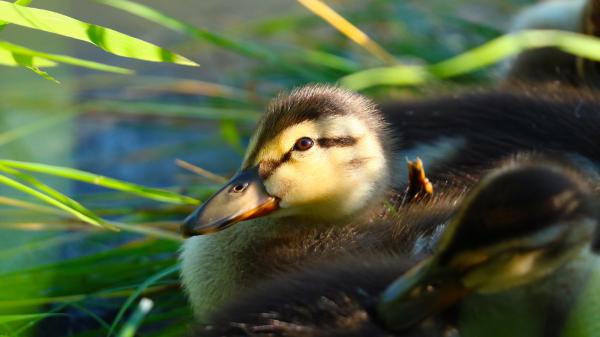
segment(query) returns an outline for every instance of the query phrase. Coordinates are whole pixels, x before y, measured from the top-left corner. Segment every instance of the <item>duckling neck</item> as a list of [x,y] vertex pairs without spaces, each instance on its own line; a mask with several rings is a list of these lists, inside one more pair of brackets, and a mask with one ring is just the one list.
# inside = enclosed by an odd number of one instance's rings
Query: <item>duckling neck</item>
[[[214,311],[222,304],[259,280],[266,278],[272,273],[290,268],[311,260],[310,256],[322,256],[324,250],[334,250],[330,245],[338,245],[349,238],[332,238],[336,235],[321,240],[326,234],[324,228],[340,228],[340,224],[331,224],[295,221],[276,221],[276,219],[260,218],[246,222],[212,235],[192,237],[185,242],[181,255],[182,269],[182,280],[197,319],[204,321],[209,313]],[[348,231],[340,231],[349,235]]]
[[[238,283],[246,277],[248,268],[249,255],[257,255],[253,250],[253,246],[257,246],[257,241],[262,242],[269,239],[273,223],[260,219],[240,224],[215,234],[202,236],[197,236],[187,239],[183,246],[181,255],[182,271],[182,281],[197,319],[201,321],[207,318],[207,314],[213,311],[228,298],[238,291]],[[252,263],[260,263],[258,260]]]

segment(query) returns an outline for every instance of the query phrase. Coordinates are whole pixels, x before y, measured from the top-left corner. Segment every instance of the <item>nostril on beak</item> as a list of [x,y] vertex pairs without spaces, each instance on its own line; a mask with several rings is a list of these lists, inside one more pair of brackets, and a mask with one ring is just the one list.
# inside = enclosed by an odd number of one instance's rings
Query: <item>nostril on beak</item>
[[231,193],[240,193],[244,191],[248,187],[248,183],[246,181],[245,183],[239,184],[234,185],[230,190]]

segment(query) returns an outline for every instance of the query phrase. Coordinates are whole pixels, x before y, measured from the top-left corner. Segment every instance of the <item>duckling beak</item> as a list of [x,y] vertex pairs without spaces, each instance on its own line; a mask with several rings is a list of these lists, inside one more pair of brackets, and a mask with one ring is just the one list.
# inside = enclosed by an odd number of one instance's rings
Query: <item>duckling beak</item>
[[279,199],[268,194],[263,183],[261,178],[258,173],[258,168],[254,167],[240,172],[236,175],[223,187],[189,216],[185,219],[181,229],[183,236],[188,237],[213,233],[220,231],[238,222],[262,216],[271,213],[279,208]]
[[468,289],[463,286],[460,277],[451,271],[437,267],[434,259],[430,258],[414,267],[388,287],[383,293],[377,306],[377,316],[390,330],[400,331],[412,328],[416,324],[457,302],[468,293]]

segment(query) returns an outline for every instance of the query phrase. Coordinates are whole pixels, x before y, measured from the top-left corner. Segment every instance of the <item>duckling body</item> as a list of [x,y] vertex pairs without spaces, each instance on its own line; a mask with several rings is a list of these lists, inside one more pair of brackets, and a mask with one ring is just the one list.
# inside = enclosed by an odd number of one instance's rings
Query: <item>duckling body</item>
[[[222,304],[267,280],[280,277],[285,274],[346,256],[353,256],[356,261],[361,256],[376,252],[384,252],[388,255],[405,256],[414,253],[416,259],[426,255],[430,249],[428,239],[438,226],[442,226],[448,221],[457,202],[462,199],[464,189],[458,188],[450,192],[437,195],[425,202],[406,206],[402,213],[392,213],[384,217],[375,217],[368,219],[355,219],[351,222],[343,223],[297,223],[293,221],[282,222],[266,218],[259,218],[210,236],[196,236],[187,240],[182,256],[183,281],[188,287],[189,296],[196,313],[216,310]],[[418,247],[414,247],[414,242],[419,238],[423,238],[424,243]],[[204,320],[207,316],[199,315],[198,320]]]
[[[501,337],[505,336],[532,337],[575,336],[563,333],[565,329],[576,331],[593,328],[593,313],[596,307],[578,308],[588,289],[599,266],[597,258],[587,251],[546,279],[542,285],[535,283],[497,294],[472,294],[446,313],[440,314],[421,326],[405,331],[393,331],[386,328],[374,314],[374,308],[382,291],[395,279],[411,268],[415,261],[396,256],[358,257],[353,262],[340,260],[328,265],[317,265],[318,268],[287,274],[283,277],[263,283],[255,289],[229,303],[210,318],[207,324],[195,326],[188,336],[252,336],[257,337],[272,336],[302,337],[306,336],[407,337],[433,337],[450,336],[473,337]],[[577,310],[587,310],[587,317],[577,317]],[[588,332],[578,336],[593,337],[595,332]]]
[[199,325],[189,336],[287,336],[292,337],[315,336],[395,336],[393,332],[387,330],[372,320],[369,310],[377,300],[379,293],[396,278],[410,268],[414,262],[391,256],[383,256],[371,257],[363,255],[354,259],[336,260],[335,264],[322,264],[263,283],[253,290],[235,300],[220,310],[212,317],[207,325]]
[[[381,252],[362,255],[353,259],[347,257],[302,270],[263,284],[227,305],[210,319],[209,323],[198,327],[197,336],[452,336],[471,337],[494,336],[571,336],[565,328],[577,323],[571,311],[580,304],[594,272],[600,272],[600,259],[589,251],[593,228],[598,226],[597,197],[584,185],[587,181],[553,164],[532,165],[512,162],[507,167],[494,171],[462,202],[453,218],[450,231],[445,233],[434,259],[453,261],[453,269],[437,274],[424,267],[432,265],[426,260],[388,287],[396,275],[404,274],[414,261],[398,255]],[[460,268],[473,263],[479,267],[471,270],[466,278]],[[479,245],[473,246],[467,238],[483,237]],[[456,291],[476,284],[477,291]],[[527,259],[528,252],[538,252],[536,260]],[[493,273],[491,268],[502,268],[509,273]],[[485,221],[477,226],[469,222],[476,218]],[[495,215],[499,209],[507,216],[502,218]],[[519,218],[520,210],[533,210]],[[416,287],[424,287],[431,290],[415,292]],[[477,260],[476,256],[489,256],[489,260]],[[551,205],[546,202],[556,199],[563,199]],[[600,308],[591,306],[588,310],[592,313]],[[541,208],[528,208],[533,205],[547,205]],[[531,185],[521,183],[524,176]],[[544,187],[531,192],[530,187]],[[394,301],[399,295],[404,301]],[[537,161],[540,157],[526,156]],[[589,333],[578,336],[595,336]]]

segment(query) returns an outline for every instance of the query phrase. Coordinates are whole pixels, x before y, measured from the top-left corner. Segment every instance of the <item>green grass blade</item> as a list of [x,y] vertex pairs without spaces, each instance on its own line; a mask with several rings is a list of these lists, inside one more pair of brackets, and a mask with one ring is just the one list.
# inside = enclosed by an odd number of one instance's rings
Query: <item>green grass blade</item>
[[350,73],[358,71],[362,67],[357,63],[336,55],[318,50],[304,49],[298,49],[291,52],[296,55],[285,55],[291,58],[296,57],[306,63],[327,67],[334,70]]
[[171,203],[196,205],[200,202],[193,198],[177,194],[169,191],[156,188],[152,188],[126,182],[71,168],[27,162],[6,160],[0,160],[0,165],[2,165],[18,169],[47,174],[84,182],[138,195],[150,199]]
[[99,324],[100,324],[102,328],[108,331],[110,329],[110,325],[103,319],[99,315],[95,313],[91,310],[77,303],[70,303],[69,306],[70,306],[77,309],[91,318]]
[[67,120],[73,117],[79,113],[77,112],[75,113],[69,112],[56,115],[52,115],[34,122],[27,123],[19,127],[12,128],[9,130],[0,133],[0,146],[2,146],[32,134],[41,130],[52,126]]
[[[18,58],[19,57],[15,58],[15,53],[4,49],[0,48],[0,65],[7,66],[12,66],[14,67],[19,66],[23,66],[18,62]],[[32,57],[30,64],[36,67],[51,67],[56,66],[57,63],[41,57]]]
[[[48,60],[54,64],[54,62],[63,63],[95,70],[115,73],[124,74],[130,74],[134,72],[129,69],[104,64],[72,57],[64,55],[52,54],[42,52],[29,49],[28,48],[0,40],[0,50],[11,53],[14,55],[20,55],[29,57],[38,60]],[[40,67],[39,63],[36,67]]]
[[12,57],[15,63],[19,66],[23,67],[32,71],[43,78],[55,83],[59,84],[59,82],[47,73],[43,71],[34,65],[34,57],[29,55],[25,55],[13,52]]
[[97,226],[104,227],[103,222],[97,221],[98,217],[94,216],[90,216],[77,210],[62,202],[28,186],[6,176],[0,174],[0,183],[30,195],[43,201],[49,204],[65,211],[73,215],[77,218],[87,223]]
[[[449,59],[430,66],[429,71],[435,76],[441,78],[448,78],[468,73],[499,62],[518,53],[528,49],[543,47],[548,45],[533,43],[528,43],[529,32],[524,32],[513,35],[505,35],[490,41],[481,46],[471,49],[471,50]],[[552,44],[552,38],[546,42]],[[543,40],[537,41],[542,42]]]
[[548,30],[531,30],[517,33],[504,35],[452,58],[429,66],[414,66],[410,67],[402,66],[374,68],[354,73],[340,79],[340,84],[354,90],[360,90],[379,85],[417,85],[436,78],[444,79],[466,74],[497,63],[526,50],[547,47],[554,47],[571,54],[600,62],[600,39],[590,36],[571,32]]
[[22,200],[11,198],[3,196],[0,196],[0,205],[6,205],[10,206],[24,209],[28,211],[41,212],[47,214],[58,215],[62,215],[64,214],[60,211],[54,208],[34,203],[27,202]]
[[24,67],[32,71],[39,76],[49,81],[53,82],[57,84],[60,84],[60,82],[46,72],[37,67],[29,65]]
[[273,58],[272,53],[268,50],[252,43],[237,41],[233,39],[198,28],[190,24],[177,19],[160,12],[150,7],[128,0],[96,0],[106,5],[114,7],[153,22],[180,33],[211,43],[215,45],[235,52],[247,56],[258,58],[269,59]]
[[138,306],[116,337],[134,337],[135,333],[141,324],[143,319],[149,312],[153,306],[153,301],[147,298],[142,298],[140,301]]
[[76,201],[61,193],[47,185],[42,183],[32,176],[23,173],[17,170],[4,166],[0,164],[0,171],[10,174],[23,181],[35,187],[40,191],[57,200],[67,206],[85,215],[89,218],[94,220],[95,223],[100,224],[104,224],[104,221],[93,213],[85,208],[85,207]]
[[184,238],[179,234],[172,231],[168,231],[150,227],[142,225],[129,224],[117,222],[110,222],[110,225],[125,231],[136,233],[159,238],[176,242],[183,242]]
[[47,313],[45,314],[33,314],[11,315],[0,315],[0,323],[8,323],[18,321],[26,320],[41,319],[49,317],[62,316],[68,316],[64,314]]
[[[32,0],[17,0],[14,3],[16,4],[14,5],[27,6],[31,3]],[[0,31],[2,31],[8,24],[8,22],[2,21],[0,19]]]
[[164,277],[177,273],[180,269],[179,265],[174,265],[176,266],[171,266],[153,275],[137,287],[137,288],[127,299],[120,309],[112,324],[108,333],[107,337],[111,336],[129,308],[145,290],[158,281]]
[[[88,296],[98,296],[102,298],[126,298],[134,292],[138,285],[144,282],[148,277],[174,265],[176,261],[175,253],[181,243],[148,237],[118,245],[116,247],[100,245],[105,249],[97,253],[61,260],[32,267],[25,265],[20,268],[6,272],[0,271],[0,284],[4,285],[0,293],[0,313],[13,313],[15,308],[55,302],[59,303],[78,301]],[[32,286],[39,282],[55,278],[57,271],[63,279],[68,279],[69,283],[63,286],[46,289]],[[157,285],[145,290],[144,295],[168,286],[176,286],[178,278],[174,276],[162,280]],[[103,232],[92,234],[94,239],[85,241],[92,245],[102,242],[115,242],[106,240],[114,238],[115,233]]]
[[340,85],[355,90],[362,90],[371,87],[381,85],[418,85],[426,82],[429,75],[424,67],[418,66],[406,66],[402,66],[373,68],[351,74],[340,79]]
[[33,196],[47,203],[63,210],[74,215],[78,218],[88,223],[95,224],[93,225],[102,226],[97,221],[65,205],[57,200],[50,197],[30,187],[19,182],[4,175],[0,175],[0,183],[13,188],[20,191]]
[[210,120],[228,120],[237,121],[256,122],[262,113],[254,110],[235,108],[201,107],[188,105],[176,104],[166,104],[146,102],[107,101],[98,100],[96,101],[91,101],[83,105],[82,108],[94,111],[126,113],[134,113],[175,117],[179,117],[200,118]]
[[348,68],[350,63],[333,56],[325,57],[325,55],[313,54],[307,58],[303,55],[299,56],[283,57],[270,47],[263,46],[259,44],[248,41],[241,41],[224,35],[211,32],[165,14],[145,5],[128,0],[95,0],[101,3],[117,8],[180,33],[201,41],[210,43],[218,47],[234,52],[238,54],[256,59],[262,62],[268,62],[284,70],[299,72],[308,76],[314,80],[318,74],[317,72],[311,72],[303,67],[299,67],[296,63],[309,62],[323,66],[336,68],[343,67]]
[[198,66],[195,62],[145,41],[132,37],[108,28],[83,22],[62,14],[42,9],[24,7],[0,0],[0,20],[25,27],[48,32],[79,40],[93,44],[106,51],[120,56],[155,62],[167,62],[191,66]]

